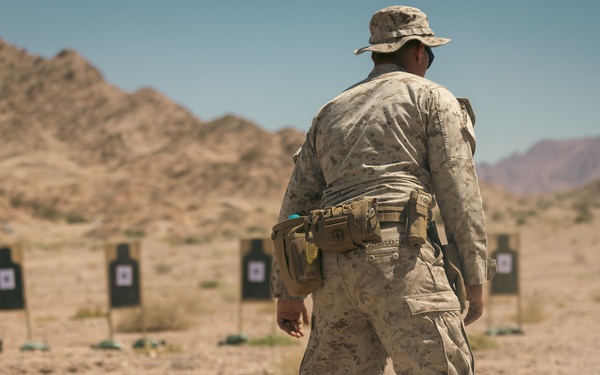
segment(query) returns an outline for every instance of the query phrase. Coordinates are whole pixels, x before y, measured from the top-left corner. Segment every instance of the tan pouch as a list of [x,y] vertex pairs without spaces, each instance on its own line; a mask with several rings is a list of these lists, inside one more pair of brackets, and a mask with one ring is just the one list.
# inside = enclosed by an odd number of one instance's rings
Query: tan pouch
[[360,200],[326,208],[319,210],[312,210],[307,220],[307,231],[312,237],[308,239],[325,252],[340,252],[355,249],[359,245],[366,243],[373,243],[381,241],[380,227],[379,218],[377,214],[377,203],[375,198],[365,198]]
[[274,226],[272,236],[275,252],[275,257],[280,270],[281,276],[289,294],[293,296],[305,296],[310,294],[322,285],[321,266],[321,257],[320,252],[317,246],[307,241],[305,231],[305,216],[284,221]]
[[410,193],[410,197],[407,205],[406,242],[412,246],[422,246],[427,240],[427,230],[429,211],[429,206],[431,203],[432,199],[431,195],[422,191],[414,191]]

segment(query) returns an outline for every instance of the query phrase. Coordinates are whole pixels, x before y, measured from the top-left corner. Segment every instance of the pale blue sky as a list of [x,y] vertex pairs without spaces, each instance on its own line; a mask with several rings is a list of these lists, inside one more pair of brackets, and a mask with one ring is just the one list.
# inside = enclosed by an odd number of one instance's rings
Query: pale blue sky
[[128,92],[144,87],[154,88],[189,110],[202,120],[208,121],[229,113],[237,114],[268,130],[293,127],[306,132],[317,109],[328,100],[367,75],[372,67],[369,54],[354,56],[353,50],[368,44],[368,23],[374,11],[390,5],[412,5],[426,12],[436,35],[454,39],[447,45],[434,49],[437,58],[426,76],[447,87],[457,96],[470,98],[476,112],[478,145],[476,156],[477,162],[495,162],[517,151],[523,152],[541,139],[564,139],[600,135],[600,121],[593,109],[600,107],[600,60],[597,35],[599,28],[600,0],[562,2],[553,0],[467,1],[430,0],[397,3],[379,0],[302,0],[292,1],[230,0],[144,1],[110,0],[95,1],[73,0],[3,0],[0,4],[0,37],[7,42],[48,58],[67,48],[76,50],[98,68],[110,83]]

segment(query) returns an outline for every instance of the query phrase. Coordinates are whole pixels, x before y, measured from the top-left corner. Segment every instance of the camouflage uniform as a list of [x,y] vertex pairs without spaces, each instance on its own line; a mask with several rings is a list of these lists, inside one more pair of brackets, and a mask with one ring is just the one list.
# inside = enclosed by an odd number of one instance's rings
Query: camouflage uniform
[[[320,109],[301,149],[282,204],[279,220],[283,221],[292,213],[306,214],[311,210],[366,197],[376,197],[380,204],[406,205],[411,191],[420,189],[435,195],[443,219],[448,240],[456,243],[461,257],[466,285],[481,284],[486,280],[486,237],[484,217],[473,157],[475,139],[472,121],[465,107],[445,88],[424,78],[404,71],[395,64],[377,65],[366,79],[342,93]],[[342,253],[324,253],[322,261],[323,287],[313,293],[313,317],[310,337],[300,374],[381,373],[389,356],[398,374],[470,374],[474,365],[463,325],[459,302],[450,287],[444,272],[442,255],[428,243],[416,248],[402,243],[403,224],[382,224],[382,242]],[[299,299],[289,295],[279,275],[279,267],[275,263],[272,284],[275,298]]]

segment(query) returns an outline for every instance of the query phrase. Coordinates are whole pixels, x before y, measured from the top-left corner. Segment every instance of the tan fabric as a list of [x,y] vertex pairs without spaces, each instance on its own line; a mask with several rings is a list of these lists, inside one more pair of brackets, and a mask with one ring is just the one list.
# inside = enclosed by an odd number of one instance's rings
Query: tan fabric
[[398,240],[403,234],[399,228],[394,226],[381,230],[384,238],[381,246],[370,244],[367,249],[352,251],[340,254],[328,253],[323,256],[323,287],[313,293],[314,305],[310,337],[300,371],[300,375],[329,374],[382,374],[389,355],[398,374],[441,374],[464,375],[472,374],[473,358],[467,343],[458,301],[446,279],[441,255],[436,253],[431,245],[427,244],[419,248],[398,245]]
[[356,55],[368,51],[384,53],[390,53],[399,49],[406,43],[411,40],[418,40],[431,47],[436,47],[448,43],[451,39],[435,37],[433,30],[429,26],[428,18],[423,12],[416,8],[404,6],[392,6],[377,11],[372,17],[369,26],[371,35],[369,41],[370,45],[354,51]]
[[[424,78],[404,72],[396,65],[384,64],[374,69],[366,80],[347,90],[320,109],[307,134],[306,140],[300,152],[283,201],[279,218],[281,222],[293,213],[306,214],[311,210],[363,197],[377,197],[379,204],[406,205],[411,191],[420,189],[433,194],[440,208],[448,240],[456,243],[462,263],[463,275],[467,285],[482,283],[487,279],[487,251],[483,208],[472,154],[475,147],[475,134],[470,118],[455,98],[447,89]],[[273,281],[275,297],[286,296],[275,266]]]
[[[295,213],[305,216],[312,210],[367,197],[377,198],[378,204],[405,207],[411,191],[420,190],[433,195],[439,206],[448,240],[456,243],[466,284],[483,283],[487,278],[487,255],[484,217],[473,155],[476,140],[469,113],[447,89],[424,78],[402,71],[398,66],[387,64],[376,67],[366,79],[342,93],[319,110],[297,159],[280,211],[280,222]],[[402,233],[387,230],[382,242],[363,246],[365,250],[323,254],[323,287],[313,293],[314,322],[301,374],[381,373],[387,357],[392,357],[397,374],[471,374],[472,359],[463,329],[459,303],[448,283],[440,254],[436,254],[429,242],[417,247],[401,245]],[[289,298],[279,274],[278,266],[274,263],[273,294],[276,298]]]

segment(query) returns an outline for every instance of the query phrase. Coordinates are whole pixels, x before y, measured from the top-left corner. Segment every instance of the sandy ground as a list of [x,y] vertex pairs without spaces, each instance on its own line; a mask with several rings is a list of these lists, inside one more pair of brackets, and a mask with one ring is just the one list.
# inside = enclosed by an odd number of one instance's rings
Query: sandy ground
[[[177,246],[145,239],[142,243],[142,277],[146,309],[162,311],[168,321],[183,321],[183,329],[147,333],[148,338],[164,340],[167,344],[156,349],[134,350],[131,345],[143,334],[121,332],[116,327],[137,309],[113,309],[114,339],[125,345],[122,351],[94,349],[90,347],[110,337],[107,317],[73,318],[84,309],[107,312],[106,269],[102,244],[85,242],[59,243],[30,246],[25,250],[26,289],[28,297],[32,341],[46,343],[51,351],[21,351],[19,347],[28,341],[27,319],[24,311],[0,311],[0,336],[4,345],[0,358],[0,374],[228,374],[295,374],[307,339],[298,340],[295,345],[258,346],[244,345],[217,345],[228,336],[243,331],[253,340],[273,335],[284,337],[275,330],[274,302],[239,303],[240,265],[240,240],[229,240],[218,243]],[[468,327],[469,336],[476,339],[488,338],[494,347],[475,350],[477,374],[545,374],[600,374],[600,228],[593,224],[551,228],[520,228],[521,300],[522,335],[484,336],[490,324],[496,327],[514,325],[517,320],[517,298],[513,296],[493,296],[491,320],[489,311],[476,323]],[[394,374],[389,365],[385,374]]]

